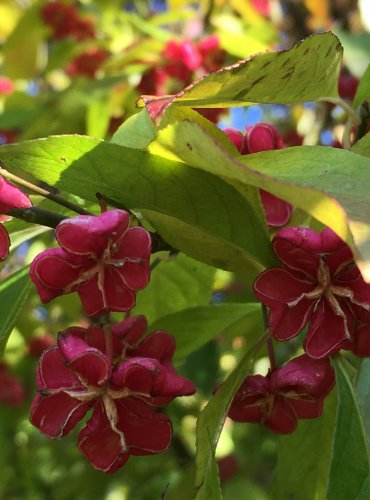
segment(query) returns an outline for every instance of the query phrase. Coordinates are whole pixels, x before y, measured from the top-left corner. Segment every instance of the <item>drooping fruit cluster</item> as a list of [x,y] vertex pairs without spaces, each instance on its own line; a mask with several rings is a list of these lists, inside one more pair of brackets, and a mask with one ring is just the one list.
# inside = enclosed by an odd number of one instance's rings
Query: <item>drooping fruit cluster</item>
[[80,76],[84,76],[88,78],[94,78],[102,65],[109,55],[109,53],[107,50],[97,47],[91,47],[83,52],[77,56],[66,66],[65,70],[67,75],[71,77]]
[[[226,53],[221,47],[217,36],[212,35],[195,42],[187,39],[179,41],[171,40],[167,43],[162,52],[162,59],[158,65],[152,67],[144,73],[137,89],[141,95],[155,95],[159,96],[168,94],[172,94],[180,90],[185,86],[208,73],[216,71],[221,68],[225,61]],[[225,111],[217,108],[211,108],[207,109],[198,109],[199,112],[208,119],[216,123],[220,115]]]
[[90,409],[92,414],[86,425],[79,433],[78,444],[80,451],[96,469],[106,472],[115,472],[126,462],[130,455],[147,455],[164,451],[169,447],[172,434],[171,422],[165,414],[159,413],[155,409],[165,406],[176,397],[193,394],[195,389],[192,383],[176,374],[171,360],[175,350],[175,342],[171,335],[163,331],[157,331],[145,336],[147,326],[144,316],[130,318],[112,327],[113,336],[112,343],[113,359],[108,355],[104,340],[104,330],[98,325],[93,325],[87,329],[72,327],[58,335],[58,345],[45,351],[41,357],[37,377],[39,392],[34,399],[31,410],[31,422],[50,438],[59,438],[68,434]]
[[259,375],[247,377],[234,398],[229,413],[232,419],[245,422],[260,422],[276,433],[289,433],[295,429],[297,418],[314,418],[321,414],[323,400],[330,391],[334,383],[334,375],[328,358],[342,349],[350,349],[359,356],[368,356],[370,352],[370,285],[364,282],[359,270],[354,263],[351,249],[331,229],[325,228],[320,234],[306,227],[290,227],[281,230],[273,238],[272,243],[274,251],[282,266],[268,269],[259,275],[253,285],[255,296],[269,309],[268,324],[272,337],[280,342],[294,338],[308,326],[303,346],[306,354],[292,360],[280,368],[273,367],[265,378]]
[[141,94],[156,95],[164,95],[179,90],[184,86],[190,84],[193,80],[202,76],[207,73],[220,69],[225,59],[226,53],[220,46],[219,40],[217,36],[213,35],[204,38],[197,43],[186,39],[181,41],[171,40],[167,43],[162,52],[162,63],[144,73],[138,89]]
[[175,349],[175,340],[168,332],[158,331],[146,336],[147,323],[143,316],[132,317],[112,326],[107,316],[111,312],[130,311],[135,305],[135,292],[148,286],[150,275],[151,236],[143,227],[129,227],[129,214],[122,210],[111,210],[96,216],[83,215],[65,219],[57,226],[55,234],[60,247],[48,249],[39,254],[31,264],[30,275],[44,304],[60,295],[77,292],[86,313],[91,316],[104,316],[99,324],[94,323],[87,329],[72,327],[59,333],[57,345],[44,350],[41,355],[37,378],[38,392],[31,407],[31,422],[50,438],[61,438],[68,434],[91,409],[92,415],[78,437],[78,448],[94,467],[105,472],[115,472],[126,462],[130,455],[147,455],[165,451],[169,446],[172,434],[171,422],[165,414],[156,412],[176,397],[195,393],[195,388],[191,382],[177,375],[171,362]]
[[[280,149],[284,148],[284,144],[279,132],[275,126],[269,123],[260,123],[255,125],[245,127],[245,135],[236,129],[228,128],[223,130],[242,155],[257,153],[263,151]],[[262,189],[258,192],[260,192],[261,201],[264,208],[267,222],[270,227],[279,227],[288,223],[292,213],[292,206],[287,202]]]
[[30,270],[31,278],[35,284],[42,301],[46,303],[60,295],[77,292],[86,313],[91,316],[101,315],[111,311],[128,311],[135,306],[135,291],[146,287],[150,277],[150,268],[149,261],[151,249],[151,241],[149,233],[141,227],[129,227],[129,214],[122,210],[112,210],[97,216],[79,216],[66,219],[57,226],[55,235],[60,247],[45,250],[34,259]]
[[297,419],[315,418],[321,416],[324,400],[334,386],[335,380],[334,371],[328,358],[320,360],[314,360],[305,354],[292,360],[283,366],[272,371],[265,377],[258,375],[248,376],[235,395],[229,413],[229,417],[238,422],[258,422],[277,433],[286,434],[294,431],[297,425]]
[[82,41],[95,38],[95,29],[93,21],[91,19],[82,17],[74,5],[67,4],[62,1],[57,0],[46,3],[42,8],[41,11],[42,20],[52,29],[52,36],[56,39],[62,39],[68,37],[73,37],[78,41]]

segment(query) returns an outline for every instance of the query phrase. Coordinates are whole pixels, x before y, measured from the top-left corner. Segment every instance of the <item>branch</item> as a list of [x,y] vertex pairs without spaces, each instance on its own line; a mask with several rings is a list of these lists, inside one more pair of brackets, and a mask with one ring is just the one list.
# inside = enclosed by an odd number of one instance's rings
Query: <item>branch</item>
[[25,208],[26,209],[19,208],[15,208],[7,212],[7,215],[20,219],[28,223],[32,223],[49,227],[55,229],[60,222],[68,217],[59,214],[35,207]]
[[34,193],[42,196],[56,203],[77,213],[84,215],[92,215],[91,213],[79,206],[67,200],[62,197],[32,183],[27,181],[26,180],[11,173],[2,167],[0,163],[0,175],[5,178],[29,190]]

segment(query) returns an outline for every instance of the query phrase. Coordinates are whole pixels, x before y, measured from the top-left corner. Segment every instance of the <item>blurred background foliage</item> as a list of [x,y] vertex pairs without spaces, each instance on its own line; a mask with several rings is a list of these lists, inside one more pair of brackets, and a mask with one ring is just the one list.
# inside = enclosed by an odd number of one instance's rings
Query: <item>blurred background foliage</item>
[[[9,143],[56,134],[86,134],[109,140],[120,125],[138,111],[134,103],[141,94],[173,94],[205,74],[264,50],[289,48],[295,42],[313,33],[328,30],[335,32],[343,44],[345,57],[340,83],[341,97],[351,100],[370,58],[370,3],[366,0],[160,0],[144,1],[94,0],[66,1],[0,0],[0,143]],[[50,442],[28,423],[28,410],[34,394],[37,359],[42,350],[53,343],[57,332],[73,324],[88,325],[75,295],[64,296],[43,307],[31,287],[10,338],[0,370],[0,499],[65,499],[148,500],[164,498],[181,500],[191,498],[196,418],[214,389],[236,365],[244,352],[259,336],[263,329],[260,307],[255,303],[246,277],[216,270],[180,254],[167,258],[154,270],[151,285],[139,295],[135,312],[145,314],[154,328],[173,323],[187,327],[192,341],[179,348],[176,359],[179,372],[193,381],[199,389],[196,395],[173,402],[167,410],[174,427],[174,439],[169,452],[158,456],[132,457],[122,470],[112,476],[97,472],[81,457],[76,446],[76,431],[62,441]],[[217,452],[225,499],[243,498],[262,500],[273,498],[273,482],[279,438],[257,426],[233,423],[227,420]],[[227,110],[208,110],[203,114],[223,128],[231,126],[240,129],[259,121],[271,121],[278,126],[286,145],[319,144],[338,146],[344,128],[343,111],[325,103],[309,103],[290,107],[275,105],[255,105]],[[27,226],[14,220],[6,223],[12,239],[12,258],[3,265],[1,273],[3,280],[53,242],[51,229]],[[278,360],[284,362],[294,353],[296,342],[276,346]],[[216,322],[204,322],[209,316],[209,303],[226,307]],[[268,368],[266,353],[262,351],[253,371],[264,374]]]

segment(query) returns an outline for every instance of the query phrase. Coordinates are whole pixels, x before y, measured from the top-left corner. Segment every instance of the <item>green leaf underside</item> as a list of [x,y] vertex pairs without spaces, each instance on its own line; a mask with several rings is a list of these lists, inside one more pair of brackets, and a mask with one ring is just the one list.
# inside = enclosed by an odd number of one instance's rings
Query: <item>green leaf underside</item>
[[130,148],[137,149],[145,149],[150,142],[155,138],[156,132],[156,128],[145,109],[128,118],[118,129],[113,136],[111,140],[111,143]]
[[[268,238],[251,204],[234,189],[221,179],[178,162],[174,162],[142,151],[124,148],[120,146],[84,136],[62,136],[25,142],[20,144],[2,146],[0,153],[0,159],[6,168],[21,175],[25,172],[63,190],[91,201],[96,200],[96,193],[100,192],[118,206],[141,209],[150,222],[166,239],[167,233],[171,235],[169,242],[176,248],[209,264],[237,271],[249,269],[256,273],[274,261]],[[192,247],[194,234],[203,240],[194,253]],[[216,243],[219,252],[212,252]]]
[[145,103],[150,115],[155,121],[160,119],[172,103],[193,107],[229,107],[242,106],[252,103],[275,103],[288,104],[311,101],[324,97],[338,97],[337,84],[342,56],[342,48],[338,39],[332,32],[313,35],[303,40],[288,50],[260,53],[216,72],[207,75],[185,89],[172,96],[153,98],[146,96]]
[[[29,224],[24,222],[22,225],[22,229],[16,230],[11,232],[9,231],[12,227],[12,220],[11,222],[4,224],[9,233],[10,238],[11,242],[10,251],[12,252],[22,244],[27,241],[39,235],[51,230],[52,229],[42,226],[35,225],[33,224]],[[20,220],[16,222],[21,222]]]
[[369,132],[364,136],[352,146],[351,151],[357,154],[370,158],[370,132]]
[[35,77],[44,56],[42,52],[42,44],[47,28],[43,22],[40,13],[40,3],[38,2],[26,10],[15,28],[5,42],[3,47],[5,72],[7,76],[13,79],[23,78],[24,79]]
[[362,76],[359,83],[355,96],[353,103],[353,107],[356,108],[364,101],[370,99],[370,64],[369,64],[365,72]]
[[183,358],[203,345],[220,333],[241,319],[245,324],[244,335],[251,331],[255,336],[256,332],[262,333],[261,310],[260,304],[255,303],[243,304],[238,304],[228,303],[226,304],[218,304],[186,309],[182,311],[162,317],[153,323],[150,328],[151,331],[159,329],[169,331],[176,338],[176,348],[175,359],[178,360]]
[[332,458],[330,467],[327,494],[327,500],[349,499],[364,500],[370,497],[370,461],[368,443],[365,428],[360,409],[351,381],[342,359],[336,357],[334,364],[336,375],[338,402],[336,421],[333,440]]
[[231,374],[223,384],[220,389],[211,399],[198,418],[196,430],[196,463],[195,496],[195,500],[217,500],[222,498],[220,490],[215,453],[217,445],[233,396],[249,371],[257,350],[256,346],[247,352],[237,367]]
[[336,409],[336,395],[334,391],[325,401],[323,415],[319,418],[299,421],[297,429],[291,434],[279,437],[277,464],[274,475],[275,479],[273,487],[274,500],[324,500],[326,492],[328,474],[332,450],[332,440]]
[[17,318],[26,299],[30,289],[29,268],[28,266],[21,269],[8,277],[0,283],[0,316],[1,320],[0,329],[0,357],[2,357],[10,334],[13,328]]
[[367,435],[370,436],[370,386],[369,382],[370,378],[370,358],[364,358],[361,362],[357,377],[356,387],[356,391],[359,403],[363,417],[365,426],[367,430]]
[[212,291],[215,269],[192,259],[183,254],[178,254],[174,259],[161,262],[152,272],[149,285],[137,295],[136,306],[132,314],[144,314],[150,324],[162,317],[186,309],[208,304]]
[[[251,185],[267,190],[302,209],[339,234],[351,247],[365,279],[370,281],[370,200],[368,194],[368,188],[370,184],[370,160],[363,156],[344,150],[322,146],[301,146],[234,157],[230,155],[195,123],[184,120],[170,125],[159,132],[155,142],[150,147],[151,151],[171,159],[180,158],[190,164],[206,170],[229,182],[245,196],[244,189],[249,189]],[[201,159],[206,158],[207,162]]]

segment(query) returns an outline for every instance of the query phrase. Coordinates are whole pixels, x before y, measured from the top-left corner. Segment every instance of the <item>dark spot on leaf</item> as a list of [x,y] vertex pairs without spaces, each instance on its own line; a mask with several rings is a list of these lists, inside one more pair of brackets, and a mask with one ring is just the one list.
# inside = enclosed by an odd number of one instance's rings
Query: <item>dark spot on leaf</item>
[[190,143],[186,143],[186,145],[188,148],[188,149],[192,151],[193,149],[192,145]]
[[307,55],[309,53],[310,49],[308,48],[304,51],[303,55]]
[[253,81],[252,87],[260,82],[268,76],[266,75],[262,75],[262,76]]
[[261,68],[263,69],[267,67],[271,64],[271,61],[266,61],[262,66]]
[[327,170],[323,170],[321,173],[321,175],[323,175],[327,174],[328,171]]
[[66,162],[67,161],[65,157],[60,157],[60,159],[61,161]]
[[[286,59],[282,64],[281,67],[285,68],[285,67],[290,65],[292,64],[292,60],[290,58]],[[290,70],[292,70],[293,69],[291,65],[289,69]]]

